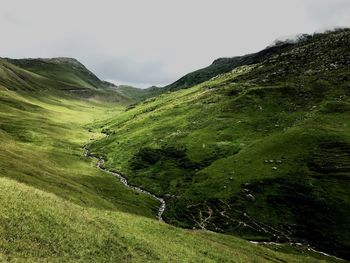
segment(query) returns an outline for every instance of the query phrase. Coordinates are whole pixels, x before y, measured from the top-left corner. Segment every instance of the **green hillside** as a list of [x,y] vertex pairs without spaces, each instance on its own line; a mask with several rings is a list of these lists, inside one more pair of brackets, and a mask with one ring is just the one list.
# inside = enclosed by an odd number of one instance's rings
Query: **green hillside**
[[245,65],[250,65],[262,62],[263,61],[272,55],[281,53],[288,49],[292,48],[292,44],[287,43],[276,46],[269,47],[257,53],[241,56],[230,58],[220,58],[216,60],[210,65],[202,69],[197,70],[193,72],[189,73],[173,83],[164,87],[167,90],[173,91],[181,89],[190,87],[203,82],[209,80],[217,75],[229,72],[235,68]]
[[233,236],[199,230],[186,230],[169,225],[156,219],[159,203],[147,195],[141,194],[124,187],[115,177],[96,168],[95,161],[83,156],[83,145],[91,141],[102,139],[104,135],[96,131],[90,130],[92,126],[123,114],[125,109],[124,100],[120,103],[106,101],[106,97],[98,96],[86,98],[63,89],[67,82],[36,71],[14,65],[8,61],[0,60],[0,262],[277,262],[341,262],[335,259],[301,248],[285,246],[271,247],[253,244]]
[[[108,160],[106,167],[122,172],[134,184],[166,198],[167,206],[164,217],[167,223],[191,229],[207,229],[217,232],[237,235],[252,240],[266,240],[284,242],[301,242],[338,256],[350,259],[350,185],[349,181],[350,175],[350,88],[350,54],[349,50],[350,30],[346,29],[307,37],[294,44],[281,44],[254,55],[249,55],[226,73],[213,77],[217,72],[192,77],[195,81],[210,80],[191,87],[192,81],[184,81],[186,89],[164,94],[140,103],[135,107],[102,122],[97,122],[90,128],[101,129],[110,136],[90,144],[90,150]],[[173,91],[180,88],[175,84]]]
[[60,58],[44,59],[38,58],[36,59],[6,59],[11,63],[20,67],[27,70],[52,79],[82,87],[96,89],[100,88],[104,85],[102,81],[77,60],[72,58]]
[[316,34],[312,35],[302,34],[293,39],[284,41],[277,41],[272,45],[264,49],[259,52],[230,58],[220,58],[215,60],[212,64],[207,67],[195,71],[187,74],[175,82],[164,87],[165,90],[173,91],[185,88],[188,88],[195,85],[209,80],[217,75],[227,73],[238,67],[245,65],[251,65],[259,63],[264,62],[272,57],[287,53],[298,47],[298,46],[314,42],[320,43],[325,38],[327,38],[327,34]]

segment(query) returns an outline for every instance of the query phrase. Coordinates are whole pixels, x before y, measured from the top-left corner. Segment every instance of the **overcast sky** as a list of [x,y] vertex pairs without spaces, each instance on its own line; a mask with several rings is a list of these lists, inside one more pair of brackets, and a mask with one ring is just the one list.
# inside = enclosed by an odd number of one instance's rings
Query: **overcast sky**
[[51,0],[0,0],[0,56],[17,58],[28,57],[52,57],[63,56],[76,58],[101,78],[120,84],[130,84],[140,87],[155,85],[159,86],[173,82],[184,74],[199,68],[205,67],[218,57],[229,57],[257,51],[265,47],[278,37],[303,33],[310,33],[337,26],[350,26],[350,0],[198,0],[123,0]]

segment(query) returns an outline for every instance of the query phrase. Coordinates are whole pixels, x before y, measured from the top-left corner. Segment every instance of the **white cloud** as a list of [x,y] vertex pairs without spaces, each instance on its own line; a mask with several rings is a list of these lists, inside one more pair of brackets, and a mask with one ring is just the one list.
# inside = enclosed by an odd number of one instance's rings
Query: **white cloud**
[[54,1],[40,0],[23,1],[17,0],[0,0],[0,21],[1,43],[0,56],[19,57],[41,57],[68,56],[77,58],[102,78],[118,80],[122,83],[141,83],[161,85],[169,83],[188,72],[210,64],[215,58],[223,56],[234,56],[256,51],[263,48],[280,36],[296,34],[302,32],[311,33],[316,30],[332,26],[350,26],[350,1],[346,0],[221,0],[214,1],[184,0],[173,1],[167,0],[131,0],[127,1],[117,0],[69,0]]

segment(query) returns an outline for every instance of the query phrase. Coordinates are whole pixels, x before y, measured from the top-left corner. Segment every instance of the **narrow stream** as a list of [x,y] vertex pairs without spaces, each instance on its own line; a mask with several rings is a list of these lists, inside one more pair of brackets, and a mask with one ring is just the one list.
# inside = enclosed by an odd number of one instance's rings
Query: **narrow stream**
[[108,170],[103,166],[105,162],[105,160],[101,158],[94,155],[90,154],[86,146],[83,147],[84,151],[84,156],[87,157],[92,158],[97,160],[96,167],[97,167],[101,170],[114,176],[119,179],[120,182],[126,187],[140,193],[146,194],[159,201],[161,204],[158,210],[157,217],[160,221],[164,221],[163,220],[162,216],[166,208],[166,203],[164,199],[157,196],[147,191],[135,186],[130,185],[125,177],[124,177],[120,174],[119,173]]

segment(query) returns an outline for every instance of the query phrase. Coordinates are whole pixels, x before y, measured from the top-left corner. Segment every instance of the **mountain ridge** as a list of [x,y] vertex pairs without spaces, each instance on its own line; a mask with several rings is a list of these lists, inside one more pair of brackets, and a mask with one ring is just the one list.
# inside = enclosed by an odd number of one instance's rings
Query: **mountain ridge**
[[278,39],[264,49],[255,53],[248,54],[234,57],[224,57],[215,59],[211,65],[189,73],[172,83],[164,87],[164,89],[172,91],[192,86],[208,80],[220,74],[227,73],[239,66],[255,64],[262,62],[267,59],[272,55],[277,55],[286,51],[289,49],[299,45],[307,44],[307,42],[332,34],[336,34],[338,32],[348,31],[348,28],[338,28],[333,30],[328,30],[322,33],[306,34],[299,34],[293,37],[288,37],[282,40]]

